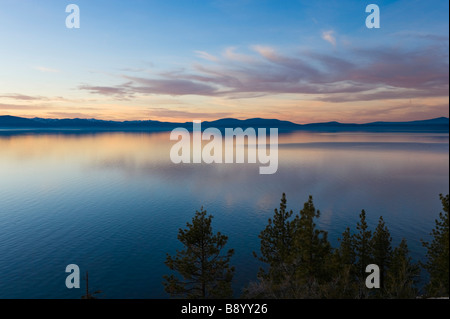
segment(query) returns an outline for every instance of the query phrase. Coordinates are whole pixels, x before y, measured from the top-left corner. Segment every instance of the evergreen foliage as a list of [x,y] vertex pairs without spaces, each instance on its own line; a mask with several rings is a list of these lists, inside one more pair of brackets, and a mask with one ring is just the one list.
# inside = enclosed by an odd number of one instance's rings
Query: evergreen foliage
[[165,264],[173,271],[177,272],[181,275],[181,279],[173,275],[168,276],[164,276],[165,281],[164,284],[166,292],[175,297],[182,297],[195,299],[218,298],[231,298],[233,294],[231,284],[234,273],[234,267],[230,267],[230,259],[234,253],[233,249],[228,250],[225,255],[221,255],[221,251],[227,243],[228,237],[219,232],[214,234],[211,227],[212,215],[207,216],[205,211],[202,206],[201,212],[197,211],[191,223],[187,223],[187,229],[179,229],[178,238],[180,242],[184,245],[184,249],[177,252],[174,257],[167,255]]
[[439,217],[435,222],[436,226],[431,232],[432,240],[431,242],[422,241],[423,245],[427,250],[426,256],[427,260],[422,264],[425,270],[427,270],[430,275],[430,281],[426,288],[426,291],[428,295],[436,297],[443,296],[449,296],[449,193],[444,197],[441,193],[440,198],[444,212],[440,212]]
[[[316,222],[320,217],[320,211],[315,208],[312,195],[297,214],[287,208],[286,196],[283,192],[280,204],[259,235],[260,243],[260,254],[253,253],[264,265],[258,273],[258,280],[249,284],[244,291],[243,297],[250,298],[294,299],[299,298],[343,298],[347,299],[364,298],[415,299],[418,295],[417,285],[421,266],[430,273],[430,280],[425,289],[429,297],[449,296],[449,195],[440,195],[443,209],[431,234],[432,240],[428,242],[422,240],[423,245],[427,250],[426,261],[420,264],[413,263],[405,238],[396,247],[392,247],[392,237],[382,215],[379,219],[376,228],[372,231],[369,226],[365,210],[361,211],[354,233],[350,227],[346,228],[341,237],[337,248],[333,248],[328,240],[328,233],[318,228]],[[214,234],[211,226],[212,216],[207,216],[202,207],[201,212],[197,211],[191,223],[187,223],[187,228],[179,230],[178,238],[185,247],[173,257],[167,254],[166,265],[181,275],[181,279],[173,275],[165,276],[164,289],[173,296],[192,298],[230,298],[232,294],[231,283],[235,269],[228,264],[234,252],[231,248],[224,256],[220,254],[229,239],[220,233]],[[368,289],[365,284],[367,276],[366,267],[371,264],[376,264],[380,271],[380,288]]]

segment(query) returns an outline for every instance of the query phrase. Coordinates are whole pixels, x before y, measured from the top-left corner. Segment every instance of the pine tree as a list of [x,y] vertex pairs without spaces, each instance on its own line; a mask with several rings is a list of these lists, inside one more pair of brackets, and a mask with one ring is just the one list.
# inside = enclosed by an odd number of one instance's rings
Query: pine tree
[[321,289],[320,285],[331,278],[329,265],[331,260],[331,246],[328,241],[326,232],[317,229],[314,220],[320,216],[320,212],[315,209],[311,195],[298,216],[292,219],[293,212],[286,209],[286,197],[283,193],[279,210],[275,209],[273,218],[269,219],[269,223],[259,236],[261,240],[261,255],[260,260],[268,265],[268,269],[260,271],[258,283],[252,283],[247,289],[246,296],[265,298],[313,298],[319,296]]
[[416,283],[420,272],[420,267],[412,262],[412,258],[409,256],[409,252],[406,241],[404,238],[399,245],[393,251],[390,266],[387,272],[383,291],[383,295],[385,298],[400,299],[414,299],[417,295]]
[[356,230],[359,232],[354,235],[354,246],[356,258],[356,267],[357,273],[360,278],[365,277],[365,270],[367,266],[372,263],[372,251],[373,253],[372,244],[372,232],[368,229],[368,225],[366,221],[366,213],[363,209],[360,215],[360,220],[357,224]]
[[373,263],[379,266],[380,272],[380,276],[381,288],[383,288],[385,279],[386,273],[390,265],[391,260],[392,256],[392,248],[391,244],[392,240],[390,233],[381,215],[379,222],[375,231],[373,235],[372,241],[373,255]]
[[[273,217],[268,219],[268,224],[264,230],[260,233],[259,237],[261,241],[260,247],[261,255],[258,259],[268,266],[266,270],[261,269],[258,275],[260,282],[259,287],[264,286],[262,294],[266,297],[271,296],[271,297],[280,298],[285,295],[286,285],[289,286],[296,269],[293,263],[293,257],[295,254],[293,245],[294,223],[290,219],[293,214],[292,210],[287,211],[287,202],[285,193],[283,192],[279,209],[275,209]],[[255,257],[258,256],[254,252]]]
[[182,280],[172,275],[168,276],[164,276],[165,282],[164,281],[165,290],[173,296],[201,299],[210,298],[228,298],[232,297],[232,289],[231,284],[234,272],[234,267],[229,267],[230,259],[235,252],[231,248],[225,255],[221,255],[221,251],[227,243],[228,237],[219,233],[213,234],[211,224],[213,216],[207,216],[202,206],[201,212],[197,211],[191,223],[187,223],[187,229],[179,229],[178,238],[184,246],[183,250],[177,251],[176,256],[172,257],[168,253],[165,264],[173,271],[177,271],[181,276]]
[[340,244],[333,254],[333,272],[334,276],[328,288],[328,293],[329,297],[335,299],[339,298],[350,299],[356,298],[358,294],[357,283],[355,279],[356,275],[355,266],[356,259],[354,238],[349,227],[348,226],[342,235],[338,240]]
[[312,291],[313,285],[320,285],[331,280],[330,272],[331,254],[331,246],[328,240],[328,232],[317,229],[315,222],[320,216],[320,211],[315,209],[312,196],[309,196],[308,200],[301,211],[299,216],[296,216],[295,221],[296,225],[294,235],[294,244],[298,252],[297,259],[297,279],[301,283],[305,284],[307,289],[307,296],[312,296]]
[[339,262],[342,264],[353,265],[355,262],[354,240],[353,236],[349,227],[348,226],[342,235],[342,238],[338,239],[340,243],[339,250],[338,248],[337,252],[339,255]]
[[444,212],[439,213],[439,220],[434,221],[436,225],[431,234],[432,238],[431,242],[422,241],[423,246],[427,249],[426,258],[427,256],[427,261],[421,265],[426,269],[430,275],[430,281],[426,288],[427,294],[434,297],[443,296],[449,296],[449,195],[443,196],[441,193],[440,197]]
[[354,247],[356,260],[355,263],[356,278],[357,278],[359,289],[359,298],[368,298],[369,292],[365,285],[365,281],[366,275],[365,270],[368,265],[372,263],[373,259],[372,238],[372,232],[368,229],[368,225],[366,221],[366,213],[363,209],[359,216],[360,220],[357,224],[356,228],[358,232],[354,236]]

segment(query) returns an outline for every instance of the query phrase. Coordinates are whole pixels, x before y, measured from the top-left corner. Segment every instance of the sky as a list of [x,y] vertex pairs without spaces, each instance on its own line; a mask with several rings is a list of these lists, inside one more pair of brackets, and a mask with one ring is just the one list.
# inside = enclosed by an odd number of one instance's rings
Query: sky
[[[282,0],[144,0],[111,1],[97,0],[0,0],[0,115],[52,118],[94,118],[108,120],[154,120],[180,122],[226,118],[274,118],[301,123],[336,121],[350,123],[364,123],[376,121],[407,121],[449,116],[449,3],[443,0],[371,1],[353,0],[340,1]],[[366,6],[373,3],[380,7],[380,28],[366,28]],[[66,28],[66,6],[73,3],[80,8],[80,28]]]

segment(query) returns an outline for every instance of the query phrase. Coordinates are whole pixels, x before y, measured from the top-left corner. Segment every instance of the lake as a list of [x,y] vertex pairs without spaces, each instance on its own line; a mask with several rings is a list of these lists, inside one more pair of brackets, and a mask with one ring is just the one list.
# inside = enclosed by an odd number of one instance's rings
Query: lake
[[354,229],[362,209],[366,210],[369,223],[373,229],[382,214],[393,237],[394,246],[406,237],[413,259],[418,260],[426,254],[419,240],[428,238],[441,209],[439,194],[449,192],[449,135],[437,133],[317,133],[299,132],[279,134],[279,171],[273,175],[259,175],[259,164],[172,164],[169,155],[172,142],[168,133],[125,133],[121,132],[89,134],[0,134],[0,298],[79,298],[83,295],[84,280],[81,289],[66,289],[67,264],[77,264],[82,272],[89,271],[89,288],[103,290],[102,298],[168,298],[162,286],[162,275],[170,273],[164,264],[166,253],[174,254],[181,246],[177,239],[178,229],[186,224],[202,206],[213,215],[213,229],[230,237],[226,248],[235,248],[232,264],[236,267],[234,286],[236,297],[249,281],[255,279],[260,264],[251,254],[259,249],[258,235],[279,204],[282,193],[286,192],[288,208],[298,212],[310,194],[322,214],[316,225],[327,231],[334,246],[347,225]]

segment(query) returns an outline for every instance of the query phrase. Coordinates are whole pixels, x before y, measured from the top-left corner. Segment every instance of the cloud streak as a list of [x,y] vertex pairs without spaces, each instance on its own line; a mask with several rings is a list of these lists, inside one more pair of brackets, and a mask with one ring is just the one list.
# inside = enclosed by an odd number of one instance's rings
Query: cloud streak
[[59,73],[60,71],[56,69],[55,69],[41,66],[37,66],[33,68],[36,70],[44,73]]
[[330,31],[326,31],[322,32],[322,39],[328,42],[334,46],[335,48],[336,46],[336,39],[333,34],[334,34],[334,31],[332,30],[328,30]]
[[110,86],[97,86],[85,84],[79,86],[78,89],[80,90],[84,90],[88,91],[93,94],[95,94],[116,97],[114,98],[121,99],[126,99],[130,98],[134,95],[132,91],[130,89],[131,82],[128,82],[114,87]]
[[196,112],[179,110],[175,110],[163,108],[149,108],[149,115],[153,117],[154,116],[161,118],[168,118],[191,119],[217,119],[221,118],[230,117],[233,113],[225,112],[213,112],[215,113]]
[[37,110],[48,109],[49,107],[45,105],[36,105],[16,104],[8,104],[0,103],[0,110]]
[[0,95],[0,98],[10,99],[14,100],[25,101],[47,101],[50,99],[46,97],[36,96],[31,96],[22,94],[14,93],[12,94],[10,94]]
[[208,53],[203,51],[195,51],[197,57],[202,58],[202,59],[210,61],[215,62],[219,61],[219,58]]
[[314,52],[298,52],[293,55],[286,55],[272,47],[256,45],[251,47],[252,54],[242,54],[233,47],[225,49],[221,57],[200,51],[195,54],[208,61],[204,63],[195,63],[188,69],[159,73],[150,78],[137,76],[121,75],[128,82],[115,86],[80,85],[79,89],[114,98],[130,98],[137,94],[182,96],[186,95],[215,96],[232,99],[277,94],[292,94],[311,95],[310,99],[329,102],[362,101],[427,97],[448,96],[449,81],[447,44],[443,43],[410,51],[390,48],[364,49],[352,49],[333,55],[321,54]]

